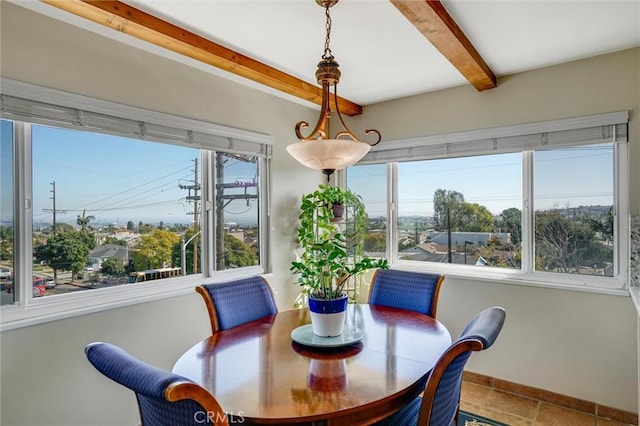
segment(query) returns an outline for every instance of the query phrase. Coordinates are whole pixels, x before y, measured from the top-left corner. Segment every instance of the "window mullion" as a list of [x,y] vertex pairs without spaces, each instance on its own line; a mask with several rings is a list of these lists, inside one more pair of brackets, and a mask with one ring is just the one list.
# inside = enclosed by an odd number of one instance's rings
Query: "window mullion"
[[533,203],[534,189],[534,169],[533,165],[534,151],[524,151],[522,154],[522,244],[521,250],[522,260],[522,272],[531,273],[535,271],[535,249],[534,226],[534,207]]
[[201,162],[202,164],[201,177],[202,186],[200,223],[201,231],[201,266],[202,274],[206,277],[212,277],[214,269],[212,259],[213,259],[215,236],[213,231],[214,227],[213,215],[214,211],[213,207],[214,203],[212,175],[213,165],[212,166],[214,151],[201,150]]
[[624,143],[614,143],[614,207],[613,211],[614,217],[614,239],[615,243],[614,250],[614,276],[620,276],[628,288],[630,284],[630,249],[629,240],[623,236],[621,230],[630,230],[630,219],[628,214],[620,214],[629,211],[629,186],[627,177],[629,172],[628,157],[628,144]]
[[397,208],[398,198],[398,163],[394,162],[390,162],[387,166],[387,197],[388,201],[387,206],[387,244],[386,242],[387,251],[386,256],[393,262],[398,261],[398,212]]
[[258,158],[258,202],[260,207],[258,212],[259,236],[260,253],[258,263],[264,270],[272,270],[270,254],[268,249],[270,240],[270,227],[264,225],[268,223],[269,218],[271,214],[270,197],[270,187],[268,179],[270,175],[269,164],[269,158]]
[[32,153],[31,124],[20,122],[14,122],[14,219],[14,288],[16,300],[21,307],[30,303],[33,296],[32,291],[32,261],[33,245],[32,240],[33,218],[32,169]]

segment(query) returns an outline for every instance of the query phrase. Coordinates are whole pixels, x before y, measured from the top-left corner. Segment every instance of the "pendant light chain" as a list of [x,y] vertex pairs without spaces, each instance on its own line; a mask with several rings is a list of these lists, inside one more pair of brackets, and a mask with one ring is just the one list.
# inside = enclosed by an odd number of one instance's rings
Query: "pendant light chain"
[[325,28],[326,26],[326,36],[325,41],[324,54],[322,55],[322,59],[329,60],[334,58],[332,54],[331,50],[329,46],[330,41],[331,23],[331,19],[329,10],[330,6],[328,4],[325,8],[326,22]]

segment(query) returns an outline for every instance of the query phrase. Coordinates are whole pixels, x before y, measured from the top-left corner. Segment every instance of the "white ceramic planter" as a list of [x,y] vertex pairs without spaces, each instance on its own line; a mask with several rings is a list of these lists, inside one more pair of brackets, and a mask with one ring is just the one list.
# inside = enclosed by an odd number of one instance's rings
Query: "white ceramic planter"
[[346,294],[342,298],[329,300],[309,298],[309,308],[311,316],[312,330],[315,335],[323,337],[333,337],[341,335],[343,333],[346,316],[346,311],[348,298]]

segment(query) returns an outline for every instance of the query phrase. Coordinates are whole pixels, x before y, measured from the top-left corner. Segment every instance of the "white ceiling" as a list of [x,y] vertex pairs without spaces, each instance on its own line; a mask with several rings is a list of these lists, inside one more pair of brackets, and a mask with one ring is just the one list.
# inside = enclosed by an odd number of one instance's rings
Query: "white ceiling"
[[[442,0],[443,4],[499,80],[501,76],[629,48],[640,45],[640,0],[505,0],[499,1],[477,0]],[[340,66],[342,77],[338,88],[340,96],[362,105],[467,84],[466,80],[388,0],[342,0],[330,10],[332,20],[331,49]],[[308,82],[314,82],[316,66],[324,50],[325,11],[312,0],[127,0],[126,3]],[[256,84],[158,48],[34,1],[13,0],[18,4],[121,40],[256,87]]]

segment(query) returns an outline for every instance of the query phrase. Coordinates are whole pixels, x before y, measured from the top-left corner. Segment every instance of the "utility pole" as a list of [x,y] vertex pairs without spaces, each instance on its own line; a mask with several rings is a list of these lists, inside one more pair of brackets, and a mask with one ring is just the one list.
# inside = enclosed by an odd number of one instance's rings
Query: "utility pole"
[[[53,219],[52,232],[55,237],[56,233],[56,219],[57,213],[66,213],[66,210],[60,210],[56,208],[56,185],[55,181],[49,183],[53,186],[51,190],[52,195],[51,199],[53,200],[52,209],[43,209],[44,212],[52,212]],[[50,265],[53,267],[54,277],[54,282],[58,283],[57,282],[57,265]]]
[[194,225],[194,237],[195,235],[193,246],[193,272],[195,275],[198,271],[198,234],[199,230],[198,211],[198,202],[200,198],[198,194],[200,187],[198,183],[198,158],[194,158],[194,184],[194,217],[193,221]]
[[[200,189],[200,185],[198,181],[198,157],[193,160],[195,165],[194,170],[194,176],[193,185],[179,185],[179,189],[188,189],[188,194],[185,199],[194,203],[193,220],[194,236],[192,237],[193,241],[193,272],[194,274],[198,272],[198,246],[199,222],[198,220],[199,208],[198,204],[201,198],[198,192]],[[183,274],[187,273],[183,270]]]
[[56,184],[54,180],[53,182],[49,183],[52,185],[52,189],[49,191],[53,194],[51,198],[53,201],[52,209],[43,209],[43,212],[52,212],[53,219],[53,223],[52,228],[53,235],[56,235],[57,220],[56,219],[57,213],[61,213],[62,214],[68,212],[65,210],[61,210],[56,208]]

